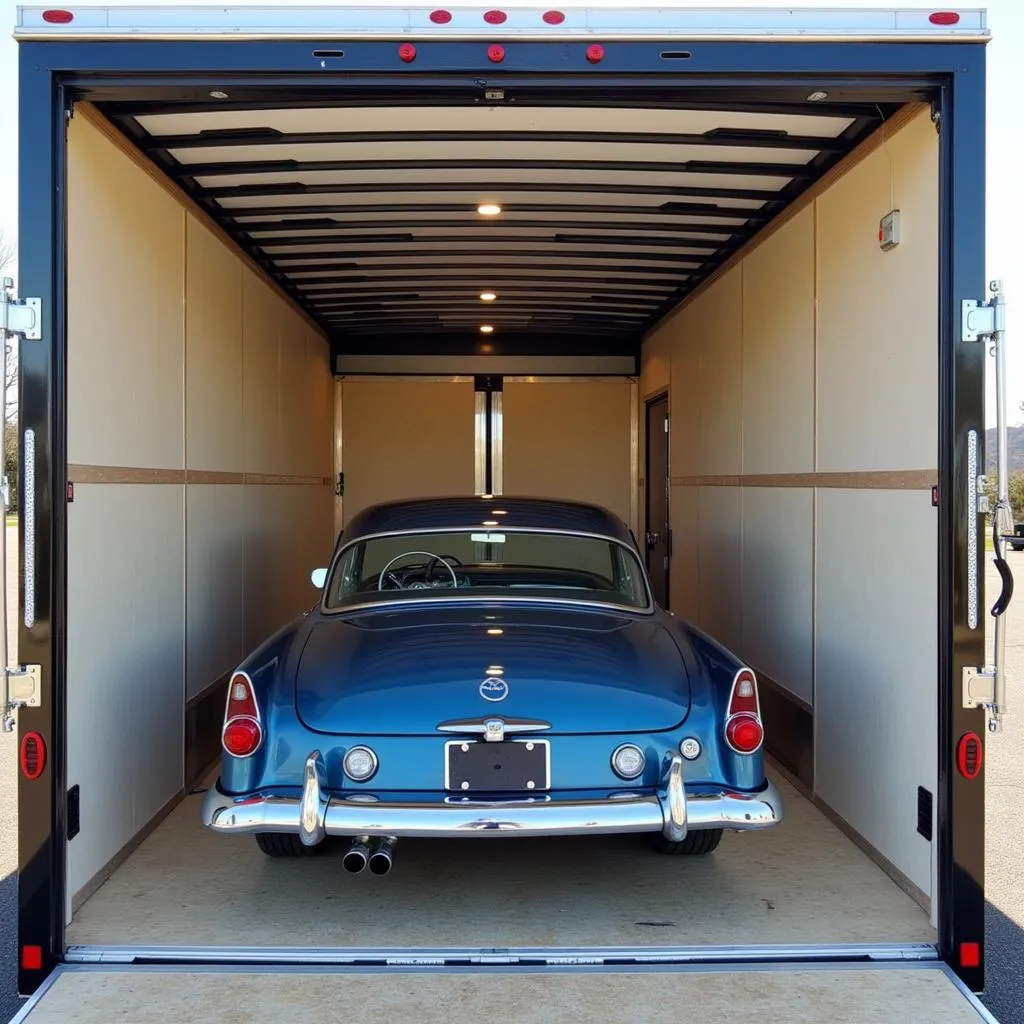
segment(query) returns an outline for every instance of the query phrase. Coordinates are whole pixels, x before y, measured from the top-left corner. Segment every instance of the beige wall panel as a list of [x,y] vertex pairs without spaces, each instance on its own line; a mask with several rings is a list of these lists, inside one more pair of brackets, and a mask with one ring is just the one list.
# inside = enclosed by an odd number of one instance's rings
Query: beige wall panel
[[633,382],[617,378],[570,381],[505,382],[503,397],[503,491],[507,494],[579,500],[599,504],[615,512],[626,524],[630,522],[631,493],[634,485],[631,458],[631,427]]
[[68,460],[75,463],[174,468],[184,467],[183,383],[184,379],[184,211],[166,193],[81,118],[73,118],[68,125],[68,264],[73,268],[68,277]]
[[342,466],[345,476],[344,515],[346,522],[365,507],[381,501],[450,495],[472,495],[474,491],[474,394],[472,381],[458,382],[372,378],[347,378],[342,385]]
[[242,306],[242,267],[236,256],[191,216],[187,214],[186,345],[186,446],[188,468],[221,471],[239,471],[242,466],[242,389],[243,385]]
[[666,330],[654,333],[643,345],[641,351],[641,371],[639,387],[641,401],[669,388],[671,369],[671,333]]
[[68,785],[80,785],[82,831],[68,847],[68,881],[71,895],[83,886],[179,791],[183,783],[184,626],[184,586],[183,487],[171,485],[79,485],[68,512]]
[[670,516],[673,552],[671,560],[669,586],[671,610],[679,617],[696,623],[700,616],[699,559],[699,538],[698,533],[700,488],[685,486],[673,486],[670,491]]
[[280,325],[276,298],[268,287],[246,268],[243,272],[243,444],[244,472],[269,473],[281,472],[279,433],[279,347]]
[[670,406],[670,473],[672,477],[697,475],[700,470],[700,429],[702,392],[700,374],[701,341],[698,333],[687,333],[687,328],[696,320],[687,309],[664,329],[672,340]]
[[241,485],[188,485],[186,496],[186,666],[186,698],[190,699],[237,665],[244,655],[243,638],[243,528],[244,490]]
[[698,465],[700,474],[738,474],[742,468],[742,386],[743,268],[739,267],[727,274],[695,302],[693,309],[696,315],[689,318],[689,329],[700,344],[700,419]]
[[[937,445],[938,281],[938,137],[928,116],[923,114],[832,187],[818,201],[818,469],[822,471],[928,468],[935,465]],[[902,240],[898,248],[882,253],[877,242],[878,221],[894,203],[901,210]]]
[[813,491],[805,489],[752,488],[743,488],[742,585],[739,595],[742,612],[742,641],[737,651],[748,663],[771,677],[810,705],[813,701]]
[[305,328],[283,303],[278,302],[280,329],[280,342],[278,392],[280,447],[276,472],[302,474],[310,462],[307,452],[311,433],[310,396],[304,388],[307,380]]
[[744,473],[811,472],[814,468],[814,216],[811,207],[800,213],[743,261],[742,442]]
[[926,893],[931,892],[931,846],[916,831],[918,785],[935,792],[937,649],[936,517],[927,492],[819,490],[818,497],[815,726],[816,730],[816,787],[821,797]]
[[702,487],[698,495],[698,546],[699,625],[728,648],[737,652],[742,642],[741,625],[741,529],[742,513],[741,492],[738,488]]

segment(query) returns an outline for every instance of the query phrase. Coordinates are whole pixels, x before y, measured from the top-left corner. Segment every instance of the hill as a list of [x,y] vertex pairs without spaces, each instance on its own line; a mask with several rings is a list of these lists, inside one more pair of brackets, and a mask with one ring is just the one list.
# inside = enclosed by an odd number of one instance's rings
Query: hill
[[[1009,469],[1011,473],[1024,472],[1024,426],[1008,427],[1008,457]],[[986,474],[994,474],[996,467],[996,433],[995,428],[991,428],[986,431]]]

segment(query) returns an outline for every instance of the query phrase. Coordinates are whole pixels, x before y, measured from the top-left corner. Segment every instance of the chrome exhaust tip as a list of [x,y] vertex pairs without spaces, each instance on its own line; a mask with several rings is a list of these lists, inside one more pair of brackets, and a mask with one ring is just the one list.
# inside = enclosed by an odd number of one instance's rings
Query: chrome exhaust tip
[[385,837],[378,842],[369,859],[369,869],[372,874],[380,876],[388,874],[392,867],[395,847],[397,843],[397,837]]
[[352,845],[343,858],[343,866],[346,871],[353,874],[357,874],[363,871],[369,860],[369,837],[356,837],[353,841]]

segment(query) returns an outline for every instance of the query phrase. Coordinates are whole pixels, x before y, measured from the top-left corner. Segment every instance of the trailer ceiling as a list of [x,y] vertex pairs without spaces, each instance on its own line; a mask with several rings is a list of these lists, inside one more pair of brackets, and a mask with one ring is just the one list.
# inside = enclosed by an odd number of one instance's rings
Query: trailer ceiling
[[[821,99],[736,90],[672,89],[629,100],[628,89],[537,95],[511,88],[489,93],[479,86],[445,92],[416,88],[376,98],[369,89],[359,101],[294,96],[244,101],[213,89],[208,102],[173,105],[101,103],[102,111],[161,167],[318,320],[340,351],[407,352],[420,345],[480,344],[482,323],[494,326],[493,340],[575,346],[593,352],[632,352],[645,332],[693,288],[894,111],[898,103],[845,101],[841,90]],[[483,203],[500,205],[499,216],[482,216],[477,208]],[[481,301],[484,292],[495,292],[497,301]]]

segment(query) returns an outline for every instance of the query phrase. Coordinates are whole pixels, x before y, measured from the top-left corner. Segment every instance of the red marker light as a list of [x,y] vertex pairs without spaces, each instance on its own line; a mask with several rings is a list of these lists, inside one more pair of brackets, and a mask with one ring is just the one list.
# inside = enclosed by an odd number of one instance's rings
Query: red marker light
[[42,12],[42,18],[45,22],[53,24],[67,24],[73,21],[74,16],[71,11],[59,9],[51,9]]
[[950,26],[958,24],[960,19],[960,14],[956,12],[947,11],[933,12],[929,17],[929,21],[933,24],[939,26]]
[[545,12],[542,16],[543,20],[546,24],[553,25],[561,25],[565,20],[565,14],[559,11],[553,10]]
[[27,945],[22,947],[20,960],[22,969],[27,970],[41,970],[43,965],[42,947],[37,945]]
[[980,966],[980,944],[976,942],[963,942],[960,946],[960,965],[965,968],[976,967]]
[[489,10],[483,14],[484,22],[493,25],[503,24],[507,19],[507,15],[504,11],[498,10]]
[[399,48],[398,52],[401,60],[406,63],[410,63],[416,59],[417,53],[416,47],[410,43],[403,43]]
[[22,739],[19,751],[19,759],[20,769],[24,777],[30,781],[35,781],[42,775],[46,765],[46,747],[42,736],[38,732],[32,731],[25,734]]
[[451,22],[453,17],[450,11],[439,9],[430,13],[429,18],[432,23],[437,24],[447,24]]
[[601,62],[604,58],[605,54],[605,50],[603,46],[599,44],[594,44],[589,46],[586,52],[586,56],[588,61],[593,64]]
[[961,737],[957,745],[956,756],[958,770],[963,777],[968,780],[974,780],[981,774],[984,757],[984,748],[980,736],[973,732],[968,732]]
[[499,44],[494,44],[489,47],[487,53],[488,57],[491,62],[498,63],[502,62],[505,57],[505,48]]

